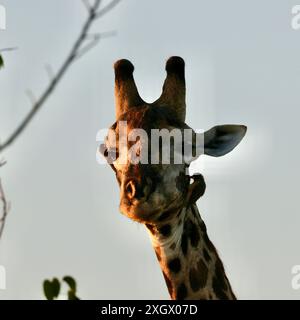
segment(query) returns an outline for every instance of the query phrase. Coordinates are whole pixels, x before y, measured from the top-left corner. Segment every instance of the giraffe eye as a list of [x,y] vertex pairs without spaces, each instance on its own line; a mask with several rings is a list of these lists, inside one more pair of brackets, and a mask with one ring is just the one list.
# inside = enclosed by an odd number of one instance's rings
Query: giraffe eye
[[100,151],[109,163],[116,161],[119,156],[118,150],[116,148],[112,148],[108,149],[105,145],[106,144],[101,144],[100,147]]
[[104,145],[106,144],[101,144],[99,148],[100,153],[106,158],[107,158],[108,154],[108,150],[106,146]]
[[117,149],[116,148],[112,148],[108,150],[107,151],[107,158],[111,160],[112,161],[116,161],[118,159],[119,155],[119,153]]

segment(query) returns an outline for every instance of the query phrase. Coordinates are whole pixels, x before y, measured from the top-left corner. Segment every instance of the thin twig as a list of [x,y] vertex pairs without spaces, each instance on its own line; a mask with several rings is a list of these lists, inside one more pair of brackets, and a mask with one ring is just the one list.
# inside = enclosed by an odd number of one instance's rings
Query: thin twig
[[2,159],[0,161],[0,167],[4,166],[6,163],[6,161]]
[[14,51],[18,49],[19,48],[15,47],[10,47],[8,48],[4,48],[0,49],[0,54],[1,52]]
[[88,0],[82,0],[82,1],[86,8],[88,12],[89,12],[91,8],[90,4]]
[[36,101],[33,105],[31,109],[25,117],[8,138],[0,146],[0,152],[1,152],[12,144],[20,135],[25,129],[40,109],[44,104],[47,99],[52,93],[68,69],[75,60],[77,60],[79,54],[80,57],[91,49],[91,44],[93,48],[99,41],[95,41],[90,44],[90,47],[86,47],[82,49],[82,45],[86,40],[91,26],[95,20],[101,17],[108,12],[114,8],[121,0],[113,0],[107,5],[103,9],[99,10],[101,0],[95,0],[93,5],[85,6],[88,10],[88,16],[80,32],[80,33],[71,50],[64,62],[39,98]]
[[97,45],[101,39],[110,37],[116,35],[116,32],[114,31],[108,31],[110,32],[106,32],[95,34],[89,34],[86,36],[86,40],[89,40],[90,38],[90,42],[86,45],[80,49],[81,50],[77,53],[76,60],[77,60],[80,58]]
[[112,1],[100,10],[97,14],[97,18],[100,18],[101,17],[114,8],[121,0],[112,0]]
[[92,40],[86,45],[80,49],[80,52],[79,50],[76,56],[76,60],[80,59],[80,58],[93,48],[98,44],[100,40],[100,36],[94,36]]
[[1,239],[3,232],[6,220],[7,215],[9,211],[9,205],[6,199],[4,191],[2,186],[1,179],[0,181],[0,200],[2,203],[2,215],[0,219],[0,239]]

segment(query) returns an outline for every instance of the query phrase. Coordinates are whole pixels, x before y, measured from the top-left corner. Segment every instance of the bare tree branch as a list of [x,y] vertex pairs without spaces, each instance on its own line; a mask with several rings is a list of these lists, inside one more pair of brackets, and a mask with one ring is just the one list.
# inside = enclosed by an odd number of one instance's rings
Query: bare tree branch
[[100,10],[99,8],[102,0],[95,0],[93,5],[90,5],[88,1],[83,1],[88,11],[88,16],[82,28],[80,33],[71,50],[64,62],[39,98],[36,101],[33,105],[31,109],[25,117],[12,133],[0,146],[0,153],[8,147],[13,144],[15,140],[16,140],[25,129],[34,117],[44,104],[45,102],[52,93],[62,78],[73,62],[86,53],[98,43],[99,39],[93,41],[87,46],[82,48],[83,44],[87,40],[89,31],[91,26],[95,20],[101,17],[108,12],[114,8],[121,0],[113,0],[108,4]]
[[[101,10],[99,11],[101,0],[95,0],[93,5],[90,4],[89,0],[82,0],[88,12],[88,15],[74,44],[69,53],[55,75],[50,65],[46,65],[46,71],[49,77],[50,82],[38,99],[36,99],[32,91],[27,89],[27,94],[32,104],[32,108],[16,128],[3,143],[0,143],[0,153],[8,147],[12,145],[25,129],[53,92],[62,78],[73,62],[84,55],[98,43],[100,39],[113,33],[109,33],[89,34],[89,31],[94,21],[101,17],[115,7],[120,0],[117,1],[113,0]],[[10,206],[6,199],[2,184],[0,179],[0,208],[2,202],[2,215],[0,215],[0,239],[1,239],[5,225],[7,215],[10,209]],[[18,48],[5,48],[0,50],[2,52],[15,50]],[[0,168],[6,163],[4,160],[0,160]],[[85,44],[86,41],[90,43]]]

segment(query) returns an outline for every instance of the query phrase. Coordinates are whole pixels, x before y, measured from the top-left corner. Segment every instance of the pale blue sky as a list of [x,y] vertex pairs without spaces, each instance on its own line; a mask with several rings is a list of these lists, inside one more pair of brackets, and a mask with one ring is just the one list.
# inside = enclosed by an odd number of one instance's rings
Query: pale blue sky
[[[166,286],[144,227],[129,220],[118,213],[119,190],[113,173],[108,166],[99,166],[95,159],[96,144],[95,137],[98,130],[109,126],[114,120],[113,72],[112,65],[118,58],[129,58],[136,66],[135,76],[141,95],[148,101],[154,100],[159,96],[165,75],[164,68],[165,60],[172,55],[181,55],[186,62],[187,98],[187,122],[195,128],[207,129],[216,124],[229,123],[240,123],[248,126],[248,133],[242,144],[226,157],[215,159],[202,159],[193,165],[193,170],[203,169],[207,185],[206,195],[197,203],[207,226],[209,235],[220,253],[235,292],[239,298],[259,299],[300,298],[300,292],[291,288],[291,267],[299,263],[300,223],[298,186],[300,157],[298,137],[300,77],[300,32],[290,28],[292,1],[251,0],[203,1],[154,0],[150,1],[124,0],[117,8],[94,25],[93,32],[116,30],[117,36],[105,40],[72,67],[56,91],[20,139],[4,155],[8,162],[0,174],[12,207],[0,247],[0,264],[7,268],[7,290],[0,292],[0,299],[42,299],[41,283],[44,278],[69,274],[75,276],[79,283],[79,294],[82,298],[99,299],[157,299],[168,298]],[[8,0],[0,0],[7,9],[7,31],[0,31],[0,48],[17,46],[19,50],[5,54],[6,68],[0,72],[0,138],[5,138],[31,106],[24,92],[29,88],[37,94],[44,88],[48,81],[44,66],[49,63],[56,71],[72,44],[85,17],[85,10],[80,0]]]

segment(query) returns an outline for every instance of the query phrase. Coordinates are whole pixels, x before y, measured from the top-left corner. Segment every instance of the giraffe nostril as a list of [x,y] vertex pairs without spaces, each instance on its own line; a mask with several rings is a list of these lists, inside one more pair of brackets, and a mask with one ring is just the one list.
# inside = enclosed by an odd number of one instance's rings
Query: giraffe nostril
[[127,195],[129,198],[133,198],[135,196],[136,192],[136,188],[135,184],[133,180],[131,180],[126,184],[125,189],[125,191]]
[[141,200],[145,198],[149,192],[149,186],[141,183],[137,180],[133,178],[132,178],[128,180],[127,181],[124,186],[124,193],[125,193],[127,198],[132,199]]

